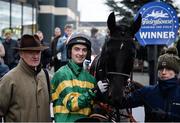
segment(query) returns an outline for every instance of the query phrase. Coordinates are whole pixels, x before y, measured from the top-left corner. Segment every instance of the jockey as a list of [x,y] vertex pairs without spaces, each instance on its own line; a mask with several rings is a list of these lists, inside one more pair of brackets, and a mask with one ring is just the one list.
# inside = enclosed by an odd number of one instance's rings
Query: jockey
[[[180,84],[178,79],[177,76],[179,72],[180,62],[180,58],[176,55],[179,53],[171,53],[169,51],[162,55],[158,58],[158,84],[157,84],[153,86],[145,86],[141,88],[136,90],[128,95],[126,99],[123,99],[122,104],[119,106],[122,108],[132,108],[136,107],[141,106],[143,105],[145,109],[145,122],[175,122],[180,121]],[[173,50],[176,51],[178,50]]]
[[70,37],[70,38],[67,45],[67,56],[69,59],[68,63],[64,66],[63,66],[57,71],[53,77],[51,82],[52,92],[52,99],[54,112],[55,122],[73,122],[79,120],[79,119],[88,117],[89,114],[91,114],[91,109],[93,106],[93,100],[99,92],[103,93],[107,90],[108,84],[101,81],[96,82],[95,78],[85,70],[83,68],[83,63],[85,59],[90,60],[91,54],[91,43],[89,39],[86,35],[82,34],[75,34]]

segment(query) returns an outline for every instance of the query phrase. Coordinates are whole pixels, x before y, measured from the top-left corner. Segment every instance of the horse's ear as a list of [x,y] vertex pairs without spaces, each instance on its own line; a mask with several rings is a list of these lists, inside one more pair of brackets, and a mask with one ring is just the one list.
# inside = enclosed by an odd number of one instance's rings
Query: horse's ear
[[116,25],[115,16],[114,12],[113,12],[109,14],[111,15],[108,16],[107,24],[108,28],[110,31],[111,33],[112,31],[112,29],[113,31]]
[[135,21],[132,26],[133,34],[136,34],[140,28],[141,27],[142,17],[140,13]]

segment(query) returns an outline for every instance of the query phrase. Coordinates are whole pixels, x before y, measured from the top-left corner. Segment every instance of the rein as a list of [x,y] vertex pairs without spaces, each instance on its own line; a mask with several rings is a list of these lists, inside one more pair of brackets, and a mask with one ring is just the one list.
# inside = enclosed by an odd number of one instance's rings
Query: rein
[[130,75],[118,72],[107,72],[108,75],[118,75],[123,76],[130,77]]
[[115,37],[110,37],[109,40],[112,40],[110,39],[115,40],[119,41],[119,38]]
[[[127,118],[129,118],[130,122],[132,123],[136,123],[137,122],[134,118],[132,114],[132,109],[128,109],[127,107],[126,112],[127,110],[127,114],[120,113],[119,115],[123,116]],[[130,74],[130,75],[118,72],[107,72],[108,75],[117,75],[124,76],[130,78],[131,81],[133,78],[133,69]]]

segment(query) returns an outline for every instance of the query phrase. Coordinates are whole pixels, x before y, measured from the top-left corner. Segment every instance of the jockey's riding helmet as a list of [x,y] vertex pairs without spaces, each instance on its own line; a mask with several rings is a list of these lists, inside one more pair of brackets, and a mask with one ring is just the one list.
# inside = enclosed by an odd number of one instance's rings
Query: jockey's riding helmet
[[82,44],[86,46],[87,46],[88,51],[87,54],[86,58],[87,60],[91,60],[91,43],[90,39],[87,35],[80,33],[76,34],[73,34],[70,38],[67,45],[67,57],[70,58],[71,58],[71,49],[73,45],[78,44]]

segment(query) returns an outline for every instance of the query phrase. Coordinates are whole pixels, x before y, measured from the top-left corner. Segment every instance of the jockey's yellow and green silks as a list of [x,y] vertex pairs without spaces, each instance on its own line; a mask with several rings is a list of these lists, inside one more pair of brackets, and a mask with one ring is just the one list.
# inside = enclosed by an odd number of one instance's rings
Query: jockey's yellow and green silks
[[95,96],[91,89],[95,87],[96,83],[96,79],[92,76],[86,71],[81,67],[77,65],[71,60],[70,60],[68,64],[60,68],[55,74],[51,82],[52,91],[52,95],[53,107],[55,119],[56,122],[69,122],[74,121],[82,117],[82,118],[87,116],[91,113],[91,109],[93,105],[93,101],[92,100]]

